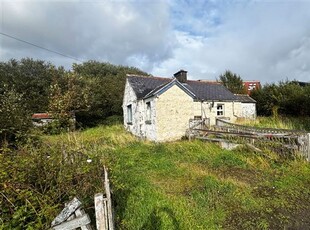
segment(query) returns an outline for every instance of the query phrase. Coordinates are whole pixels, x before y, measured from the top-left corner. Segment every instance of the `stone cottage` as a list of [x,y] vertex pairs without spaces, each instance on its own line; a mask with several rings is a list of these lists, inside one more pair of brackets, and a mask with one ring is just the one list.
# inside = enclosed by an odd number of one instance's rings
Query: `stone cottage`
[[221,84],[214,82],[213,83],[200,81],[187,80],[187,71],[181,70],[175,74],[173,78],[164,78],[144,76],[128,75],[126,81],[123,103],[124,125],[126,129],[135,135],[144,138],[155,141],[171,141],[179,139],[184,136],[189,126],[189,119],[200,119],[207,118],[210,125],[214,125],[217,118],[227,119],[231,122],[235,122],[237,118],[242,116],[242,102],[237,97]]

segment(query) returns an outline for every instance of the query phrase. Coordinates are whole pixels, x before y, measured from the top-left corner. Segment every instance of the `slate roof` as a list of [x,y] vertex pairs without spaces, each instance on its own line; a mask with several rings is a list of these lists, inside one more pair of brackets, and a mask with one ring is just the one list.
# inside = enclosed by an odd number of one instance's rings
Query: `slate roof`
[[252,98],[246,94],[235,94],[235,95],[238,99],[238,101],[241,101],[243,103],[256,103],[256,101]]
[[[238,101],[237,97],[226,88],[222,85],[218,83],[214,83],[199,81],[195,81],[189,80],[185,83],[180,83],[197,97],[195,98],[202,101],[212,100],[221,101]],[[150,96],[150,94],[157,92],[164,87],[175,79],[171,78],[163,78],[155,77],[137,76],[132,75],[126,76],[135,93],[138,99],[142,99],[146,96]]]
[[32,119],[52,119],[51,115],[47,113],[36,113],[32,115]]
[[127,76],[127,78],[135,93],[138,99],[141,99],[149,93],[155,89],[160,88],[167,84],[167,83],[171,82],[172,79],[164,78],[151,77],[139,76]]
[[228,90],[227,88],[222,85],[218,83],[203,82],[197,81],[188,80],[184,85],[188,88],[193,92],[194,92],[198,99],[204,101],[208,100],[223,101],[235,101],[236,99],[235,95]]

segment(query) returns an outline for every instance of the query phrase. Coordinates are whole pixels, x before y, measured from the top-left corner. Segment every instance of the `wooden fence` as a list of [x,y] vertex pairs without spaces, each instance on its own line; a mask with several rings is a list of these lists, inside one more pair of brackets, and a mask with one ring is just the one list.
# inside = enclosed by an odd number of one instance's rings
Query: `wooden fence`
[[[73,230],[77,229],[88,230],[92,230],[91,221],[89,217],[82,208],[82,204],[76,197],[70,201],[56,218],[52,221],[51,226],[53,230]],[[104,166],[104,180],[105,194],[99,193],[94,196],[94,201],[96,220],[96,230],[114,230],[114,222],[113,215],[111,194],[109,181],[108,176],[108,171]]]
[[189,129],[188,129],[186,134],[189,138],[190,139],[198,134],[195,130],[206,129],[210,128],[210,119],[208,118],[204,118],[206,119],[190,119],[189,122]]
[[95,206],[96,220],[97,230],[114,230],[114,223],[113,216],[112,203],[111,194],[108,176],[108,173],[105,167],[104,169],[104,176],[105,196],[101,193],[96,194],[95,197]]
[[195,138],[202,139],[210,141],[223,142],[244,143],[248,143],[256,147],[265,146],[264,143],[267,143],[274,148],[279,149],[283,149],[283,152],[292,152],[297,153],[301,155],[310,161],[310,134],[304,131],[283,129],[261,128],[246,126],[234,124],[217,118],[215,126],[208,128],[201,128],[201,126],[193,126],[189,128],[188,134],[189,138]]

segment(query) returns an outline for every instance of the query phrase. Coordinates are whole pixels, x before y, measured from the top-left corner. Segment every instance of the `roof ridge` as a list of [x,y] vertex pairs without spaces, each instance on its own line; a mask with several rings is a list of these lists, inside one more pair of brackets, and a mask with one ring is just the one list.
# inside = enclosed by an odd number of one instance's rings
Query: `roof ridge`
[[192,82],[202,84],[218,85],[222,85],[221,84],[220,82],[207,81],[195,80],[187,80],[187,82]]
[[157,91],[164,87],[168,84],[172,82],[166,82],[158,86],[153,89],[146,95],[143,97],[147,97]]
[[173,78],[161,77],[150,75],[144,75],[130,74],[126,74],[127,77],[134,77],[149,78],[154,79],[158,79],[162,80],[160,79],[167,80],[173,80]]

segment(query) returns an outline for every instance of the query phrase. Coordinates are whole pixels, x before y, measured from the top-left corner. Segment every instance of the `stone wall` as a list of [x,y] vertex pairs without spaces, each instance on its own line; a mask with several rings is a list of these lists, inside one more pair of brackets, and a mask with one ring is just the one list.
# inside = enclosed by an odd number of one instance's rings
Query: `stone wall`
[[[139,137],[144,138],[151,140],[156,141],[156,113],[154,101],[154,97],[146,100],[138,100],[131,86],[127,80],[125,87],[123,102],[123,110],[124,126],[126,130],[130,132]],[[150,101],[151,107],[151,120],[146,122],[146,103]],[[127,108],[128,104],[132,106],[132,123],[127,123],[128,115]]]
[[[134,134],[135,135],[140,136],[141,134],[141,125],[142,119],[141,115],[143,111],[142,112],[141,104],[142,103],[138,102],[137,98],[127,79],[124,92],[123,105],[123,111],[124,125],[125,129]],[[128,104],[132,106],[132,123],[128,123],[128,113],[127,108]]]
[[157,141],[171,141],[179,139],[184,136],[189,124],[189,119],[193,117],[193,105],[194,107],[193,99],[176,85],[174,85],[168,90],[159,96],[156,100],[156,109],[157,131]]

